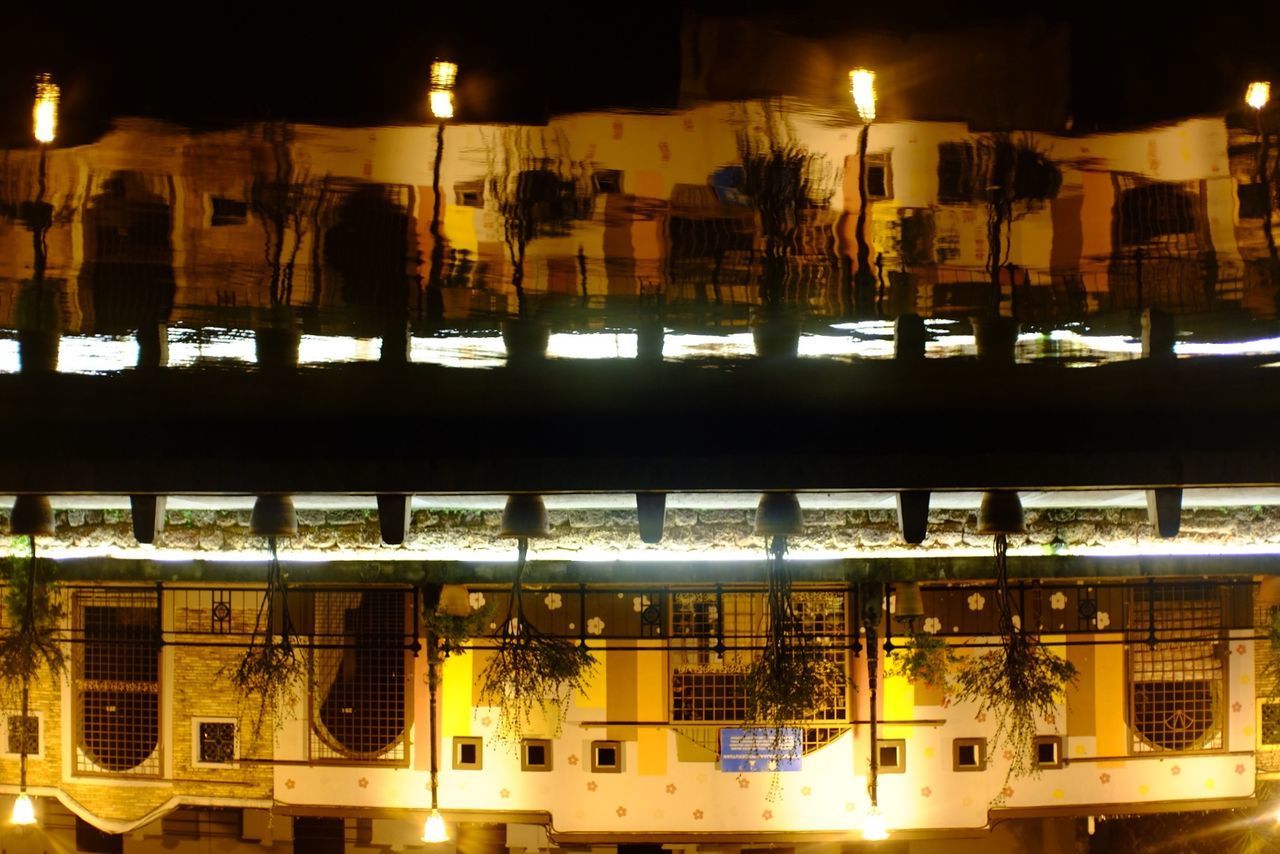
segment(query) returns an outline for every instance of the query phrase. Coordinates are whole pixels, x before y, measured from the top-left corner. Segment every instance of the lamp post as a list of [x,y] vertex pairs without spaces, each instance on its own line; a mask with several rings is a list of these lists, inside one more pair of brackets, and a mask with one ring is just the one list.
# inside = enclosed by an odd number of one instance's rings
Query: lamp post
[[889,838],[884,817],[878,806],[878,751],[877,747],[878,655],[877,629],[882,613],[882,602],[885,591],[878,585],[872,585],[865,597],[862,617],[866,640],[870,730],[869,735],[869,758],[868,791],[870,806],[862,827],[862,838],[867,841],[882,841]]
[[1265,207],[1263,215],[1263,231],[1270,259],[1274,264],[1277,259],[1277,248],[1272,229],[1271,216],[1273,194],[1271,190],[1267,167],[1267,162],[1269,158],[1268,139],[1263,119],[1263,111],[1269,103],[1271,85],[1269,81],[1253,81],[1246,87],[1245,102],[1254,110],[1259,143],[1257,179],[1262,188],[1265,200]]
[[427,639],[428,688],[429,692],[430,784],[431,810],[425,822],[421,842],[432,844],[448,842],[447,828],[438,807],[438,758],[437,735],[437,706],[438,678],[437,663],[439,655],[439,644],[435,632],[428,632]]
[[430,75],[431,85],[429,96],[429,108],[437,123],[437,129],[433,173],[433,206],[432,217],[429,231],[432,241],[427,293],[427,313],[429,318],[439,318],[443,316],[443,300],[440,280],[444,254],[444,245],[440,226],[442,207],[440,184],[446,121],[454,117],[454,96],[453,91],[457,76],[458,66],[453,62],[438,60],[432,63]]
[[859,209],[855,230],[855,237],[857,246],[856,269],[854,276],[854,305],[860,305],[867,292],[874,291],[875,277],[870,268],[870,248],[865,233],[868,204],[868,195],[866,162],[869,128],[876,116],[876,105],[875,72],[865,68],[855,68],[849,72],[851,93],[857,113],[862,122],[858,137],[858,175]]

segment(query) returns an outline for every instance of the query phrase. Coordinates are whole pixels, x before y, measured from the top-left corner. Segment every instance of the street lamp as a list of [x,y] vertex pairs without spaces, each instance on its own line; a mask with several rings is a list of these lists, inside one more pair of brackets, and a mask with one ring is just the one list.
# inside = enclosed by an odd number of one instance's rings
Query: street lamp
[[33,136],[41,145],[52,143],[56,137],[60,89],[48,73],[42,73],[36,77],[35,98],[33,109]]
[[36,818],[33,799],[23,790],[14,801],[10,822],[13,826],[31,826],[36,824]]
[[876,116],[876,106],[875,71],[860,67],[849,71],[851,96],[862,125],[858,137],[858,175],[859,209],[855,227],[855,237],[857,246],[856,269],[854,276],[854,302],[857,307],[866,296],[868,291],[874,291],[875,278],[870,265],[870,247],[865,235],[869,198],[866,164],[869,126]]
[[876,72],[865,68],[856,68],[849,72],[851,87],[851,93],[858,113],[864,124],[868,124],[876,119],[876,93],[875,86]]
[[453,62],[438,60],[431,65],[431,87],[429,97],[429,105],[432,115],[439,120],[451,119],[454,114],[453,90],[456,80],[458,66]]
[[1269,81],[1253,81],[1247,87],[1245,97],[1245,102],[1252,108],[1259,111],[1269,102],[1271,85]]

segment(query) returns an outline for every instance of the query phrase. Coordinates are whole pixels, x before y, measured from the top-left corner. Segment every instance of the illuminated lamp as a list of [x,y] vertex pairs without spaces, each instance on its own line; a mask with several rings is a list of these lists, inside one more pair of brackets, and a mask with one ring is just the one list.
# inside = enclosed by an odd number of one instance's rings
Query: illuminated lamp
[[1271,85],[1269,81],[1255,81],[1248,84],[1246,91],[1245,98],[1246,103],[1252,108],[1256,110],[1260,110],[1266,106],[1269,101]]
[[862,830],[862,839],[866,841],[883,841],[888,839],[889,835],[887,829],[884,815],[877,806],[872,805],[864,820]]
[[876,102],[877,98],[875,86],[876,75],[874,71],[864,68],[855,68],[849,72],[851,91],[856,110],[864,123],[870,123],[876,119]]
[[23,790],[16,798],[14,802],[10,820],[10,824],[17,826],[31,826],[37,823],[33,799]]
[[10,533],[14,535],[39,536],[53,535],[55,529],[52,509],[48,497],[41,495],[19,495],[15,498],[10,517]]
[[60,92],[59,86],[52,82],[50,74],[44,73],[36,76],[35,97],[33,108],[33,136],[40,144],[50,144],[56,138]]
[[425,822],[421,841],[430,844],[446,843],[449,839],[446,825],[442,816],[438,809],[433,807]]

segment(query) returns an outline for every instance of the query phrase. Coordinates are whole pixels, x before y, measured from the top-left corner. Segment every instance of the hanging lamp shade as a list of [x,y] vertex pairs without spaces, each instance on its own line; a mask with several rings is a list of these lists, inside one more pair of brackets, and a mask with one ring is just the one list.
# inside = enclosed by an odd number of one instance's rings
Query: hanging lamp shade
[[763,493],[758,503],[755,520],[755,535],[768,537],[798,535],[803,533],[803,520],[800,504],[795,493]]
[[437,613],[460,618],[464,618],[470,615],[473,610],[470,603],[470,595],[466,586],[459,584],[443,584],[436,609]]
[[251,515],[251,532],[258,536],[281,537],[295,536],[297,532],[297,515],[290,495],[263,495],[257,497]]
[[10,517],[10,533],[14,535],[41,536],[51,535],[55,532],[52,508],[48,496],[38,495],[19,495],[15,498]]
[[983,492],[979,511],[977,532],[981,534],[1022,534],[1026,532],[1022,506],[1017,492],[1009,490]]
[[536,538],[549,536],[550,531],[546,507],[541,495],[533,494],[513,494],[508,497],[502,516],[501,537]]
[[920,585],[915,582],[895,583],[895,617],[898,621],[905,622],[923,617],[924,611]]

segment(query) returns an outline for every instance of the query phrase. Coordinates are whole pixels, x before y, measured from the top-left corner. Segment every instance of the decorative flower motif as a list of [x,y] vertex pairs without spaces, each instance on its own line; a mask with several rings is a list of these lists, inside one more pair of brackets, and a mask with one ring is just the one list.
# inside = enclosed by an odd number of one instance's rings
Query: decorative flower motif
[[579,763],[579,758],[575,755],[570,755],[567,760],[570,766],[575,766]]
[[369,783],[368,779],[364,777],[358,778],[357,785],[361,788],[367,788]]
[[1234,770],[1237,775],[1244,775],[1246,768],[1244,764],[1237,764]]
[[1065,592],[1059,591],[1051,595],[1050,600],[1050,605],[1052,610],[1065,610],[1067,598]]
[[1046,724],[1051,725],[1056,725],[1056,716],[1054,712],[1050,711],[1044,715],[1044,720]]
[[1181,769],[1179,765],[1175,765],[1170,769],[1172,775],[1177,776],[1181,774]]
[[510,796],[510,791],[504,788],[499,791],[499,794],[502,799],[508,799]]
[[927,798],[931,796],[932,792],[931,788],[926,786],[921,789],[920,792],[921,796]]
[[923,624],[923,630],[929,634],[935,634],[941,630],[941,621],[936,617],[927,617]]
[[1012,761],[1014,757],[1013,751],[1008,749],[1002,750],[1002,758],[1006,761]]
[[292,779],[286,779],[285,784],[286,788],[290,789],[290,790],[294,789],[296,785],[296,781]]
[[560,593],[554,592],[550,592],[544,598],[544,603],[548,610],[556,610],[562,607],[562,597]]
[[702,820],[704,816],[703,810],[699,809],[695,809],[692,814],[693,820]]
[[739,776],[737,780],[738,784],[741,789],[746,789],[750,787],[750,782],[746,777]]
[[677,789],[676,785],[674,783],[670,783],[665,786],[667,794],[672,795],[676,793]]
[[586,785],[587,790],[593,792],[597,790],[598,784],[594,781],[589,781]]
[[636,613],[640,613],[651,604],[649,596],[645,595],[640,595],[633,597],[633,609]]
[[979,611],[983,609],[985,605],[985,598],[979,593],[974,592],[967,598],[968,608],[972,611]]
[[574,622],[570,622],[569,624],[568,622],[568,629],[572,631],[576,629],[576,625]]
[[1232,704],[1232,712],[1239,713],[1242,709],[1242,705],[1238,700]]
[[1096,625],[1099,630],[1102,630],[1108,627],[1110,623],[1110,618],[1108,613],[1104,611],[1099,611],[1096,616]]
[[812,793],[812,788],[809,786],[803,786],[801,791],[802,796],[810,796]]
[[1099,780],[1101,784],[1108,784],[1111,780],[1111,774],[1103,772],[1099,776]]
[[1237,654],[1244,655],[1246,652],[1246,648],[1245,644],[1241,643],[1236,648]]
[[1013,788],[1007,785],[1002,788],[1000,793],[1003,798],[1009,798],[1013,796],[1014,792]]
[[593,617],[588,620],[586,628],[588,633],[594,635],[601,635],[604,629],[605,625],[604,621],[598,617]]
[[771,820],[773,816],[772,810],[766,809],[762,813],[762,818],[767,821]]
[[478,610],[484,607],[486,600],[483,592],[475,591],[470,593],[468,598],[470,606],[473,610]]
[[483,727],[487,728],[492,725],[492,718],[489,716],[482,717],[480,722]]
[[615,809],[616,815],[620,818],[627,816],[627,809],[623,806],[618,806],[616,810]]
[[975,721],[979,723],[985,723],[987,719],[987,716],[985,712],[978,712],[975,717]]

